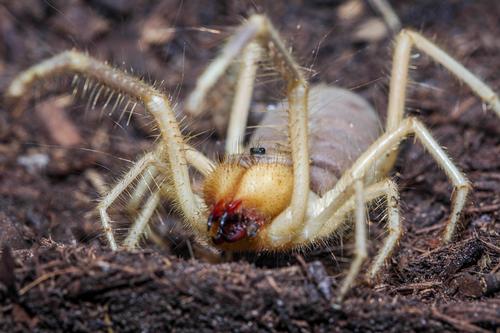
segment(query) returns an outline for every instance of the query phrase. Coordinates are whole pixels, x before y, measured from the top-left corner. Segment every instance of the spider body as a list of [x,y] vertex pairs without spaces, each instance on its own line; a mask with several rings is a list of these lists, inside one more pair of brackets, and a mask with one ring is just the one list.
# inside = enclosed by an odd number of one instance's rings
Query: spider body
[[[443,243],[453,239],[470,187],[469,183],[421,121],[404,115],[411,50],[415,48],[428,55],[464,83],[500,116],[500,102],[498,96],[483,82],[432,42],[414,31],[404,30],[396,37],[388,101],[387,117],[383,131],[377,116],[370,106],[360,98],[330,87],[309,88],[306,78],[270,21],[264,15],[253,15],[237,29],[219,54],[199,78],[195,88],[186,100],[184,111],[194,117],[201,112],[205,97],[237,57],[240,61],[240,69],[227,132],[226,157],[222,163],[216,164],[185,142],[169,99],[166,95],[142,81],[75,50],[64,52],[38,64],[18,75],[7,90],[7,96],[15,100],[25,97],[34,81],[68,72],[83,76],[118,94],[119,100],[126,96],[143,104],[158,124],[162,139],[155,150],[146,154],[137,161],[123,178],[101,201],[98,206],[104,233],[112,250],[120,248],[131,249],[136,247],[163,196],[173,199],[187,227],[202,241],[226,250],[275,250],[295,248],[328,238],[347,223],[353,222],[355,245],[354,259],[338,293],[338,301],[349,290],[367,257],[366,204],[380,197],[386,198],[388,235],[368,271],[368,279],[374,279],[396,247],[403,230],[399,214],[399,196],[396,184],[387,177],[397,155],[399,144],[412,134],[424,147],[443,170],[453,185],[450,213],[443,236]],[[250,156],[242,155],[244,138],[256,71],[263,54],[267,55],[285,81],[287,101],[280,116],[269,114],[254,135],[249,147],[260,147],[264,150],[251,150]],[[136,182],[129,204],[130,212],[140,207],[128,234],[121,244],[116,241],[108,208]],[[206,177],[201,195],[195,192],[191,183],[190,166]],[[167,180],[154,188],[153,184],[156,176]],[[94,106],[100,93],[92,93]],[[268,128],[279,128],[277,132]]]
[[[225,250],[238,251],[273,250],[285,248],[281,243],[277,248],[271,243],[266,241],[267,226],[290,205],[293,182],[293,173],[287,145],[287,104],[284,100],[275,110],[267,113],[250,140],[250,156],[244,155],[230,156],[228,161],[220,164],[205,178],[203,199],[209,208],[208,228],[211,232],[213,245]],[[338,180],[348,168],[380,135],[382,127],[379,118],[371,106],[361,97],[347,90],[322,84],[311,87],[308,97],[309,101],[308,119],[310,163],[310,188],[315,194],[320,196],[332,189]],[[289,243],[284,246],[289,248],[300,247],[317,242],[318,238],[309,238],[306,243]],[[370,183],[381,178],[381,174],[369,173]],[[258,148],[253,147],[253,143],[258,144]]]

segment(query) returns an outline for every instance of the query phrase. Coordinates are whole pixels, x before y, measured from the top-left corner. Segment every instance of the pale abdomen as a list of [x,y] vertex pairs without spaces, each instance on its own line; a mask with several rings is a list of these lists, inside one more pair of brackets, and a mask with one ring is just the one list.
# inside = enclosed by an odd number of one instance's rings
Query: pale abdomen
[[[311,167],[311,189],[320,195],[332,188],[340,177],[367,148],[379,137],[382,131],[380,119],[372,107],[361,97],[347,90],[326,85],[317,85],[311,87],[309,95],[309,140]],[[266,154],[270,156],[277,155],[289,155],[290,151],[287,133],[288,128],[286,111],[287,105],[284,103],[275,110],[268,112],[252,136],[249,146],[253,147],[257,146],[266,148]]]

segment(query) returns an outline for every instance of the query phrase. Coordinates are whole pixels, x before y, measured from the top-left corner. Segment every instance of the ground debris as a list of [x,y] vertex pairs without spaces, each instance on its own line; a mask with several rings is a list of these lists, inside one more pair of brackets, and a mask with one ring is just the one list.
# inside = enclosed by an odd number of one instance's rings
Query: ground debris
[[54,143],[63,147],[68,147],[82,145],[83,141],[78,129],[66,114],[65,109],[67,107],[74,101],[71,95],[67,95],[65,96],[61,96],[53,97],[36,105],[35,112],[43,124],[44,124],[46,129]]
[[433,309],[415,299],[405,299],[372,292],[361,298],[350,298],[337,310],[326,298],[311,294],[310,288],[301,268],[295,266],[278,269],[260,269],[248,264],[231,263],[215,265],[183,260],[149,251],[111,253],[90,247],[67,246],[47,241],[42,246],[32,251],[30,257],[24,252],[13,252],[16,261],[15,276],[20,295],[16,298],[0,288],[0,299],[3,319],[0,325],[0,330],[8,332],[35,326],[38,331],[94,331],[109,328],[119,332],[171,330],[177,327],[177,331],[254,331],[263,330],[272,332],[309,330],[318,331],[366,330],[375,331],[423,330],[430,331],[451,330],[455,325],[449,321],[461,310],[468,315],[460,318],[471,326],[493,327],[499,320],[493,315],[500,310],[498,301],[493,299],[475,302],[473,308],[459,310],[461,305],[436,304]]

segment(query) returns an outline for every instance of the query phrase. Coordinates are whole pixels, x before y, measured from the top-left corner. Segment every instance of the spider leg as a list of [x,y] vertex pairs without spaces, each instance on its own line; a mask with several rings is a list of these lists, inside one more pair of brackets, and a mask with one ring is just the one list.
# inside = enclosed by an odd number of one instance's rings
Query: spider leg
[[[346,221],[345,216],[355,209],[355,202],[353,196],[349,200],[336,210],[334,214],[328,219],[319,232],[311,237],[314,239],[328,237],[338,230]],[[388,206],[393,207],[394,202],[389,202],[389,200],[398,200],[399,197],[396,184],[388,178],[387,179],[368,186],[364,190],[364,194],[365,202],[370,202],[380,197],[386,195]],[[388,216],[390,224],[391,226],[393,220],[400,217],[396,215],[396,211],[389,209]]]
[[[153,115],[159,126],[163,140],[162,147],[163,151],[160,159],[165,158],[168,162],[168,173],[172,179],[172,185],[175,191],[178,206],[182,211],[186,221],[196,230],[203,234],[205,227],[199,198],[193,193],[188,170],[187,155],[194,157],[199,169],[209,170],[212,164],[198,152],[191,147],[187,148],[184,142],[173,110],[167,96],[140,80],[82,53],[75,51],[66,51],[44,61],[24,71],[12,82],[7,91],[7,97],[18,100],[22,98],[27,92],[29,87],[37,80],[61,74],[72,73],[81,74],[94,80],[120,94],[121,98],[125,95],[144,104],[145,108]],[[110,221],[102,221],[106,224]],[[112,247],[116,248],[115,242]]]
[[[127,205],[127,209],[131,215],[137,211],[145,196],[146,192],[154,193],[151,185],[154,180],[155,182],[155,177],[161,173],[161,169],[165,169],[166,167],[165,163],[160,163],[157,161],[155,165],[151,165],[144,171],[143,175],[135,187],[132,193],[129,201]],[[211,161],[198,151],[187,145],[185,145],[186,157],[187,161],[197,170],[203,175],[205,176],[211,172],[214,167],[213,162]],[[175,201],[175,195],[173,195],[172,191],[163,191],[162,193],[168,194],[168,198]],[[157,188],[161,186],[156,183]]]
[[[365,188],[361,188],[363,201],[366,203],[370,202],[382,196],[386,197],[388,209],[388,224],[389,234],[386,239],[383,246],[371,266],[368,276],[371,279],[375,277],[382,267],[384,262],[391,254],[402,234],[402,230],[399,213],[399,196],[396,184],[388,178],[384,180],[368,186]],[[358,204],[359,194],[355,189],[355,194],[335,210],[335,212],[326,222],[320,230],[313,228],[317,233],[311,234],[312,230],[307,227],[315,223],[315,218],[310,218],[306,220],[306,224],[301,234],[293,242],[298,246],[307,242],[312,242],[329,237],[339,229],[343,224],[348,223],[347,215],[354,211],[356,214],[356,221],[359,222],[364,205]],[[363,244],[363,235],[356,234],[356,262],[352,267],[342,287],[339,297],[342,298],[352,284],[359,271],[360,262],[364,260],[365,248]],[[356,224],[356,230],[362,233],[362,229],[358,228],[358,224]]]
[[139,240],[158,205],[160,201],[160,190],[157,190],[149,197],[141,211],[139,215],[133,224],[132,227],[123,243],[125,248],[128,250],[131,250],[135,248]]
[[206,176],[212,172],[215,167],[214,163],[202,153],[191,146],[184,143],[184,150],[186,155],[186,159],[189,164],[193,166],[196,170],[204,176]]
[[137,211],[147,191],[151,191],[151,185],[155,178],[159,172],[155,165],[150,165],[143,173],[141,178],[135,187],[130,197],[129,201],[127,205],[127,209],[129,213],[133,213]]
[[[359,177],[377,178],[386,174],[392,166],[396,157],[399,144],[407,135],[414,134],[429,152],[451,180],[454,186],[451,211],[443,238],[443,242],[449,242],[452,238],[461,214],[470,186],[467,180],[449,158],[422,123],[412,118],[403,119],[411,49],[414,47],[430,56],[433,60],[447,68],[453,75],[466,84],[491,108],[500,116],[500,104],[499,97],[483,82],[463,66],[434,44],[421,35],[413,31],[404,30],[397,36],[392,69],[391,78],[386,133],[369,148],[356,162],[351,169],[351,175],[342,178],[333,189],[317,202],[318,206],[325,208],[312,225],[306,224],[306,228],[317,228],[322,224],[322,229],[318,234],[324,237],[331,234],[338,226],[325,219],[332,213],[341,214],[344,208],[346,198],[352,190],[352,182]],[[389,235],[371,267],[368,275],[372,279],[381,268],[385,259],[390,255],[401,234],[401,228],[397,203],[398,194],[395,184],[387,183],[387,198],[389,210]]]
[[454,188],[452,196],[451,211],[446,227],[443,238],[443,242],[446,243],[452,239],[470,188],[470,185],[466,178],[455,165],[432,136],[423,123],[412,117],[403,120],[397,129],[387,132],[374,142],[366,152],[362,154],[351,168],[346,177],[353,180],[365,178],[366,174],[372,171],[374,164],[385,156],[398,146],[403,139],[412,134],[421,142],[425,149],[429,152],[436,162],[444,171],[452,183]]
[[[338,182],[334,188],[315,203],[324,210],[315,217],[313,222],[306,221],[305,232],[310,225],[313,231],[327,226],[326,222],[337,212],[342,212],[341,206],[346,204],[354,191],[356,206],[356,257],[346,278],[341,287],[340,298],[348,289],[358,272],[363,259],[365,248],[363,244],[364,234],[360,221],[364,219],[364,205],[363,194],[359,193],[363,191],[363,180],[370,176],[379,165],[377,163],[400,144],[406,137],[412,134],[421,142],[425,149],[429,152],[436,162],[444,171],[453,184],[454,188],[452,198],[451,211],[443,237],[445,243],[450,241],[453,236],[470,188],[470,184],[465,177],[453,163],[422,123],[411,116],[403,120],[397,129],[387,132],[377,139],[357,160]],[[391,219],[389,227],[394,228],[388,237],[382,249],[376,259],[368,275],[372,276],[378,272],[385,258],[389,256],[396,243],[401,231],[397,210],[397,205],[393,203],[396,192],[393,192],[389,205]],[[318,237],[325,237],[331,234],[332,230],[325,229],[325,234],[318,234]],[[307,234],[309,238],[315,234]]]
[[242,56],[240,70],[238,76],[237,85],[229,121],[225,146],[226,154],[238,154],[243,152],[243,148],[244,136],[246,128],[251,99],[253,90],[258,61],[260,56],[261,48],[257,43],[252,42],[245,48]]
[[382,248],[380,249],[371,266],[368,273],[368,279],[373,280],[382,267],[385,261],[390,257],[400,238],[403,232],[401,222],[399,210],[399,193],[396,185],[391,179],[387,179],[382,182],[382,189],[385,193],[386,197],[387,211],[387,227],[389,233],[385,240]]
[[350,268],[340,287],[338,296],[336,301],[341,302],[343,298],[354,282],[359,272],[364,261],[367,257],[367,252],[366,219],[366,210],[363,189],[363,180],[357,180],[354,182],[355,194],[355,257],[351,264]]
[[[165,177],[157,183],[155,177],[162,173],[159,171],[168,167],[157,159],[152,166],[151,164],[143,173],[142,177],[136,186],[127,207],[130,213],[136,211],[143,200],[143,198],[148,191],[152,193],[144,205],[138,216],[134,222],[130,231],[127,237],[124,241],[125,248],[129,250],[134,249],[145,231],[148,223],[160,201],[162,196],[172,201],[176,200],[175,192],[171,190],[171,185]],[[197,170],[205,176],[210,173],[213,167],[213,163],[202,154],[186,145],[186,157],[189,163],[194,166]],[[154,181],[155,183],[154,190],[151,186]]]
[[[345,221],[344,214],[354,208],[355,214],[355,257],[351,265],[350,269],[341,286],[339,292],[337,299],[340,302],[343,298],[354,282],[361,268],[362,263],[367,258],[366,215],[365,203],[374,199],[382,194],[386,194],[388,209],[388,224],[389,234],[386,239],[382,248],[372,264],[368,274],[369,279],[373,279],[380,270],[384,262],[391,254],[402,234],[402,230],[399,213],[399,197],[396,185],[392,180],[386,179],[387,180],[372,185],[365,190],[363,187],[363,182],[360,180],[355,181],[354,186],[355,190],[354,201],[354,207],[352,207],[352,201],[347,204],[337,212],[336,221]],[[327,230],[323,235],[332,235],[332,230]]]
[[[417,32],[409,30],[402,30],[397,37],[394,52],[392,65],[386,129],[388,132],[397,129],[404,117],[406,94],[406,89],[408,82],[408,70],[410,66],[411,55],[411,51],[413,47],[423,52],[447,69],[458,79],[464,83],[477,95],[500,117],[500,100],[497,94],[488,86],[476,76],[436,45]],[[384,169],[386,173],[391,169],[397,154],[396,150],[389,155],[386,160]]]
[[[418,136],[427,141],[423,144],[434,147],[432,151],[436,152],[436,157],[441,156],[440,164],[445,170],[458,190],[453,193],[453,203],[452,214],[443,240],[450,241],[457,221],[469,186],[464,176],[458,172],[452,172],[455,167],[446,156],[447,163],[442,157],[446,154],[437,154],[437,152],[442,151],[432,137],[421,123],[415,120],[408,121],[404,120],[405,100],[411,49],[414,47],[429,55],[432,59],[447,68],[451,73],[468,86],[500,116],[500,99],[486,84],[437,46],[418,33],[410,30],[403,30],[398,35],[394,52],[390,86],[388,111],[385,137],[393,135],[386,133],[407,132],[401,128],[419,128]],[[321,213],[317,217],[313,223],[306,226],[315,235],[321,227],[326,225],[326,222],[334,213],[352,194],[352,179],[348,177],[342,177],[333,188],[315,203]],[[375,180],[385,176],[391,169],[397,155],[398,142],[391,150],[377,156],[378,160],[368,169],[364,170],[366,176]],[[379,144],[384,139],[379,139],[369,150]],[[401,124],[406,121],[406,125]]]
[[388,115],[387,119],[386,130],[389,131],[396,129],[403,118],[406,95],[406,88],[408,80],[408,71],[410,64],[410,53],[413,46],[428,55],[435,61],[443,66],[447,69],[458,79],[464,83],[490,107],[500,117],[500,100],[497,94],[488,86],[476,76],[454,59],[436,45],[417,32],[408,30],[404,30],[397,36],[392,66],[389,98]]
[[154,153],[148,153],[138,160],[134,165],[121,180],[99,203],[98,207],[104,232],[108,240],[109,245],[113,251],[117,251],[118,247],[111,227],[111,221],[109,216],[107,210],[112,204],[131,184],[138,176],[156,160],[156,157]]
[[[382,267],[386,259],[390,257],[403,232],[399,212],[399,194],[396,183],[389,178],[367,187],[364,191],[364,198],[366,203],[385,195],[387,207],[387,226],[389,233],[384,242],[383,246],[372,263],[368,273],[368,278],[373,279]],[[346,221],[345,216],[350,212],[356,208],[354,202],[351,198],[348,202],[338,209],[334,215],[325,224],[318,235],[315,237],[322,238],[327,237],[331,235]]]
[[208,92],[215,84],[235,58],[243,52],[245,48],[255,42],[268,54],[287,83],[289,137],[293,164],[294,182],[291,203],[291,219],[283,219],[281,223],[273,222],[273,228],[279,229],[280,234],[288,234],[292,239],[302,228],[307,208],[309,189],[309,178],[308,124],[307,120],[308,106],[308,84],[299,66],[283,43],[281,37],[268,19],[261,15],[253,15],[233,35],[222,50],[220,54],[209,66],[199,78],[193,91],[186,101],[186,111],[195,116],[201,112],[204,99]]
[[[451,211],[443,237],[445,243],[452,239],[470,188],[470,185],[466,178],[453,163],[422,123],[412,116],[403,120],[395,130],[387,132],[380,137],[360,156],[349,170],[343,175],[334,188],[328,192],[323,197],[312,202],[309,215],[302,233],[296,240],[299,245],[301,241],[319,239],[330,235],[344,222],[343,216],[353,208],[349,200],[354,195],[355,200],[356,230],[356,257],[341,287],[339,296],[340,300],[352,284],[366,255],[366,250],[364,224],[364,206],[363,181],[372,178],[374,173],[381,165],[377,163],[390,153],[408,136],[412,134],[419,140],[452,182],[454,187],[451,206]],[[396,187],[388,182],[387,194],[389,209],[389,235],[370,270],[369,277],[374,277],[381,267],[385,259],[390,255],[400,236],[401,232],[398,207],[398,197]],[[277,218],[287,218],[286,211]],[[334,223],[330,222],[334,218]],[[372,189],[376,193],[376,189]]]
[[[360,206],[364,211],[364,200],[370,200],[371,195],[365,199],[359,192],[363,190],[363,180],[367,179],[379,165],[378,162],[394,149],[408,136],[413,134],[423,145],[446,174],[453,184],[454,188],[452,198],[451,211],[443,237],[445,243],[450,241],[453,236],[470,188],[470,185],[466,178],[453,163],[422,123],[412,116],[403,120],[396,130],[387,132],[380,137],[360,156],[349,170],[341,178],[333,189],[320,198],[312,202],[309,215],[302,233],[296,240],[299,245],[301,241],[318,239],[328,237],[343,223],[345,214],[352,210],[352,205],[349,200],[354,195],[355,200],[356,224],[356,257],[346,279],[341,288],[340,298],[347,291],[358,271],[364,256],[362,240],[364,236],[360,221],[364,219]],[[375,275],[380,269],[383,262],[390,254],[400,236],[401,230],[397,205],[397,194],[396,187],[387,186],[387,194],[389,201],[389,224],[390,232],[369,273],[370,277]],[[288,215],[286,211],[277,218],[286,219]],[[373,195],[377,195],[377,189],[372,187]],[[363,207],[359,202],[363,201]]]

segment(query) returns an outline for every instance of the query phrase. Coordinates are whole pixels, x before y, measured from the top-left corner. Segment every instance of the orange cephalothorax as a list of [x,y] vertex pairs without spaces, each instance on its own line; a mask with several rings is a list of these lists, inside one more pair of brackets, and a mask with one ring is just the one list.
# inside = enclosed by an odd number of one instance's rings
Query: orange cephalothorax
[[261,162],[251,163],[247,166],[234,161],[220,163],[216,168],[206,179],[204,185],[204,199],[210,209],[207,226],[215,246],[224,243],[231,243],[256,236],[259,230],[286,208],[290,202],[293,184],[292,167],[286,164],[275,162]]

